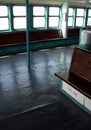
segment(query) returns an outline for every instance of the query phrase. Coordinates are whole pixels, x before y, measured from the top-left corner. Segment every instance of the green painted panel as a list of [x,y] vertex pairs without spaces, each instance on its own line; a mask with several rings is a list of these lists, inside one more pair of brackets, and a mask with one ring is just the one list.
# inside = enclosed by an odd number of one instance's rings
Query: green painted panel
[[91,45],[79,45],[81,48],[91,51]]

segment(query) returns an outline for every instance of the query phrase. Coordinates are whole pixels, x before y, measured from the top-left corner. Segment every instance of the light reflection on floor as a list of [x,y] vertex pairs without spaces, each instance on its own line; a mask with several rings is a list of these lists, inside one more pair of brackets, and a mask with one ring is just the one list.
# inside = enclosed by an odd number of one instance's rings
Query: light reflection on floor
[[28,70],[26,56],[27,58],[26,53],[8,56],[0,57],[0,118],[6,117],[11,115],[16,114],[35,108],[52,103],[56,102],[60,100],[59,81],[54,75],[55,72],[59,72],[66,73],[66,71],[68,71],[70,64],[73,51],[73,47],[59,47],[61,48],[47,49],[41,51],[31,52],[31,65],[30,70]]

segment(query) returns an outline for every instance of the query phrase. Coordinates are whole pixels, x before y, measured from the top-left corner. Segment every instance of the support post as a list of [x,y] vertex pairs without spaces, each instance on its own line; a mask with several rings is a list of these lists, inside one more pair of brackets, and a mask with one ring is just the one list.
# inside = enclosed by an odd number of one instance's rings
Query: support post
[[29,0],[26,0],[26,41],[27,55],[27,61],[29,67],[30,65],[30,46],[29,42],[30,42],[29,29]]
[[68,10],[69,6],[68,2],[64,2],[63,6],[62,7],[62,23],[61,27],[64,39],[65,38],[67,38],[68,28],[67,29],[68,19]]

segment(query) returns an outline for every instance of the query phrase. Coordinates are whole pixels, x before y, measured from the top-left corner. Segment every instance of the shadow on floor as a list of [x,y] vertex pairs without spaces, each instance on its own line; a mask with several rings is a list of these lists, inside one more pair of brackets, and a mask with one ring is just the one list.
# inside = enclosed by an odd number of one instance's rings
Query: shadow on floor
[[66,97],[61,93],[60,92],[61,96],[61,101],[53,104],[42,107],[39,108],[31,111],[26,112],[22,114],[20,114],[16,116],[11,117],[1,120],[0,121],[0,129],[3,130],[36,130],[91,130],[91,117],[78,107]]

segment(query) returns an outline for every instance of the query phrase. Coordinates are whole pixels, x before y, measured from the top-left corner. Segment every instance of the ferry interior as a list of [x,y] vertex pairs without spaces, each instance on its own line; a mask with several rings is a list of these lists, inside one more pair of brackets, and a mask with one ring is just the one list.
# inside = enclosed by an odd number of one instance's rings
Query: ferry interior
[[0,0],[0,130],[65,130],[91,130],[91,65],[91,0]]

